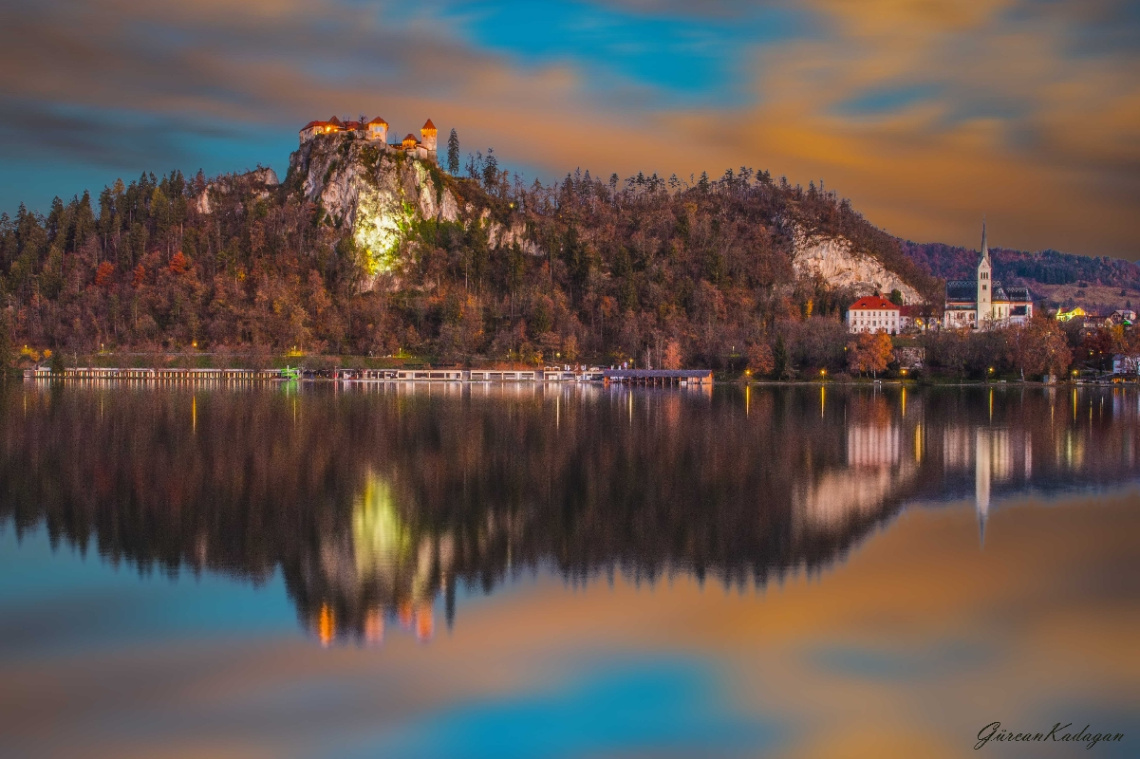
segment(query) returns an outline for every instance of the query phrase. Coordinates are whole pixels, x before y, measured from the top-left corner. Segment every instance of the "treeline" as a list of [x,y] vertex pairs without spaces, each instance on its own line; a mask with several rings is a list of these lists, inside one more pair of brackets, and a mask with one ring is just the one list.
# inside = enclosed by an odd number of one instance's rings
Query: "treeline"
[[898,241],[871,225],[835,194],[811,183],[806,189],[746,168],[712,179],[645,176],[600,180],[578,171],[556,184],[526,186],[500,169],[490,153],[468,162],[468,178],[446,180],[467,211],[464,223],[421,222],[404,231],[398,270],[371,280],[348,230],[336,228],[297,191],[297,177],[270,187],[257,174],[188,179],[178,172],[108,186],[94,202],[87,193],[66,203],[57,199],[46,217],[20,208],[14,217],[0,216],[0,285],[5,333],[17,343],[67,352],[106,349],[321,352],[380,356],[400,354],[435,363],[621,361],[665,365],[738,366],[751,351],[775,350],[779,334],[790,365],[816,366],[845,340],[841,317],[854,294],[832,290],[826,282],[795,281],[790,260],[794,234],[842,235],[935,299],[941,286],[909,259]]
[[1140,331],[1120,325],[1087,329],[1077,320],[1064,323],[1039,315],[1026,326],[985,332],[949,331],[930,333],[920,338],[920,344],[926,348],[926,361],[928,368],[938,373],[974,379],[1006,375],[1017,375],[1028,378],[1045,374],[1064,375],[1070,370],[1112,371],[1114,356],[1120,354],[1132,356],[1140,355]]

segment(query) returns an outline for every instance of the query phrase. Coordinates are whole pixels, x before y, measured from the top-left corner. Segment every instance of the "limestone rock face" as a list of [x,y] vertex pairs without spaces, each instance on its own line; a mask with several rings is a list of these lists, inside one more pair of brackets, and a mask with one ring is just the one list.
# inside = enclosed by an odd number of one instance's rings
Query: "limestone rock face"
[[291,155],[289,173],[291,180],[298,181],[303,195],[320,206],[326,221],[341,229],[350,230],[357,247],[365,253],[370,276],[390,270],[395,266],[399,245],[411,225],[422,220],[459,221],[459,206],[442,173],[435,165],[396,151],[387,151],[375,143],[347,135],[324,136],[307,142]]
[[196,209],[199,213],[208,214],[213,212],[216,199],[220,196],[228,194],[242,188],[251,189],[257,199],[268,198],[270,189],[276,187],[279,183],[276,172],[270,167],[259,167],[258,169],[242,174],[234,174],[222,176],[209,183],[204,190],[194,201]]
[[457,221],[459,210],[455,197],[442,181],[442,173],[430,163],[393,151],[385,151],[376,143],[344,135],[323,137],[309,141],[292,154],[290,161],[290,177],[296,172],[302,177],[302,192],[308,200],[318,203],[332,221],[351,228],[355,223],[362,198],[370,211],[379,208],[403,212],[408,204],[418,218]]
[[877,293],[888,294],[897,288],[908,305],[922,302],[920,294],[897,274],[887,269],[872,256],[855,251],[850,241],[841,237],[806,236],[802,234],[794,234],[793,266],[797,277],[812,279],[819,277],[832,288],[848,290],[859,296]]

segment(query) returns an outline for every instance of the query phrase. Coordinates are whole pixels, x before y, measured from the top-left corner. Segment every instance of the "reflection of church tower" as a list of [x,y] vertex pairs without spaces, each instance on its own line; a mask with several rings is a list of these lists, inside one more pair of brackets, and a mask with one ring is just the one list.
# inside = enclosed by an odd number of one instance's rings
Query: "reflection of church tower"
[[991,276],[992,268],[986,237],[986,228],[985,221],[983,221],[981,256],[977,269],[977,322],[978,328],[984,328],[992,320],[992,280]]
[[989,430],[979,429],[976,432],[975,463],[975,496],[976,508],[979,525],[980,541],[984,545],[985,530],[990,503],[990,492],[992,471],[991,446]]

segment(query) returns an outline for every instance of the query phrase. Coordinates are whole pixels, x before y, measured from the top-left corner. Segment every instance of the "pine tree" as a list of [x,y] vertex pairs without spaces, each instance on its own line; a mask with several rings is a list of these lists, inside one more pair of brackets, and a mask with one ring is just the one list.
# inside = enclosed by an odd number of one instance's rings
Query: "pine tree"
[[11,337],[11,326],[6,312],[0,315],[0,380],[6,379],[13,360],[13,345]]
[[498,179],[498,163],[492,148],[488,148],[487,154],[483,168],[483,178],[484,186],[489,190],[493,188],[497,183]]
[[776,379],[785,379],[789,371],[789,358],[786,346],[782,335],[778,335],[776,341],[773,352],[773,373]]
[[460,168],[460,164],[459,141],[457,131],[453,128],[450,133],[447,145],[447,171],[453,175],[458,175]]

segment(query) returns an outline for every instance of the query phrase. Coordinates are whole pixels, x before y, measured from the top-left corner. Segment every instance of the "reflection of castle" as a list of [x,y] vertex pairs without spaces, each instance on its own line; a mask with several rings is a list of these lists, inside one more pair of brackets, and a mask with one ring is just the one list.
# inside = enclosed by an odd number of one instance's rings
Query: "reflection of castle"
[[349,535],[323,535],[320,549],[303,576],[310,617],[309,626],[325,646],[338,638],[354,638],[368,644],[382,643],[388,619],[394,618],[404,630],[414,631],[420,641],[430,640],[434,632],[434,599],[440,587],[452,587],[453,545],[449,535],[424,536],[417,539],[401,517],[390,484],[369,472],[363,491],[354,504]]

